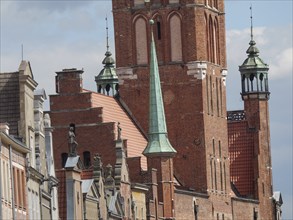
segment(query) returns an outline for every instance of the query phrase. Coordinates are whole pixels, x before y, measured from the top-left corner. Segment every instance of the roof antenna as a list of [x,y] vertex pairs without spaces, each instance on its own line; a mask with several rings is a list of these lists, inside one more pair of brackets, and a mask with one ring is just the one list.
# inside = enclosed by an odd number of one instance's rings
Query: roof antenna
[[251,41],[253,41],[253,22],[252,9],[252,3],[250,7],[251,17],[250,15],[251,23]]
[[107,47],[107,51],[109,51],[109,44],[108,40],[109,42],[108,29],[108,23],[107,14],[105,19],[106,21],[106,37]]

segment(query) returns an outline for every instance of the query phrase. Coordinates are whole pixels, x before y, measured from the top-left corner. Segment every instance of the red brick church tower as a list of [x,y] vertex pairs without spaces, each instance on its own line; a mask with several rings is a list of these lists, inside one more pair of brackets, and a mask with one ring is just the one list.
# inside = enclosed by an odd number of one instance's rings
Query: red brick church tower
[[228,152],[226,109],[226,92],[225,81],[227,73],[226,66],[224,0],[153,0],[149,1],[137,0],[132,1],[122,0],[112,0],[113,8],[115,35],[116,61],[116,69],[120,82],[120,95],[145,131],[148,131],[149,69],[149,58],[150,50],[148,45],[151,37],[148,19],[154,19],[154,35],[157,53],[169,140],[178,153],[174,158],[174,175],[183,187],[202,193],[210,195],[214,201],[212,210],[222,213],[231,214],[231,206],[219,201],[225,201],[229,204],[231,194]]

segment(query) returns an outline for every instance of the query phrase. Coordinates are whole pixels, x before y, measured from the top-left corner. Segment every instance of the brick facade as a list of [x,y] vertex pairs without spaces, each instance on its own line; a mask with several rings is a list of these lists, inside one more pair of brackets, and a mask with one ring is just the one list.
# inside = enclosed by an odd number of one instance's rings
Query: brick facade
[[[226,54],[225,31],[224,0],[215,1],[193,0],[170,1],[164,0],[149,2],[112,0],[113,7],[117,69],[120,82],[120,95],[141,125],[144,131],[148,131],[149,79],[149,71],[148,62],[144,63],[140,56],[145,56],[141,52],[145,44],[144,40],[150,43],[150,35],[151,27],[148,23],[148,19],[153,19],[155,24],[153,28],[158,58],[162,90],[169,138],[172,145],[177,151],[174,161],[174,175],[182,187],[208,196],[213,215],[210,215],[207,206],[202,217],[218,218],[246,218],[245,213],[233,214],[233,204],[231,200],[240,192],[231,189],[230,180],[230,170],[231,158],[229,152],[227,116],[226,109]],[[272,195],[270,175],[264,174],[266,170],[259,165],[261,161],[265,164],[270,157],[269,150],[258,154],[258,159],[253,159],[253,156],[249,155],[250,163],[249,169],[250,181],[259,173],[264,184],[265,195]],[[243,182],[242,193],[258,194],[256,189],[260,187],[260,179],[255,187],[251,182]],[[272,219],[271,215],[266,213],[261,207],[272,204],[267,200],[260,200],[258,216],[263,219]],[[258,144],[269,140],[268,132],[257,132],[253,140],[257,140]],[[237,201],[237,206],[251,210],[255,208],[249,201]],[[172,51],[182,47],[182,57],[172,55]],[[267,123],[263,128],[269,132],[267,112],[265,115],[262,124]],[[266,106],[254,108],[246,106],[244,110],[250,109],[254,112],[258,108],[265,110]],[[250,139],[246,146],[251,148],[251,154],[254,150]],[[172,22],[173,17],[179,18],[181,23]],[[254,122],[255,113],[247,116]],[[177,207],[176,213],[186,213]],[[145,26],[147,36],[142,36]],[[148,55],[151,53],[148,46]],[[268,149],[264,145],[262,149]],[[138,21],[141,26],[136,25]],[[139,37],[139,41],[135,38]]]
[[[226,175],[224,176],[223,166],[211,169],[211,155],[218,163],[228,157],[228,146],[227,137],[225,73],[226,64],[225,47],[225,35],[223,9],[223,4],[220,0],[217,9],[212,9],[194,2],[182,3],[178,10],[178,5],[167,4],[166,2],[148,7],[140,7],[132,5],[127,9],[119,2],[113,0],[113,6],[116,48],[117,72],[121,78],[120,94],[142,126],[147,132],[148,114],[148,91],[149,83],[148,76],[149,68],[145,65],[138,65],[136,61],[136,45],[130,43],[135,37],[134,23],[138,16],[148,19],[152,16],[155,20],[160,17],[161,33],[160,40],[158,35],[159,27],[155,28],[155,38],[158,56],[159,68],[165,108],[169,139],[178,153],[174,159],[174,174],[183,185],[205,193],[209,192],[230,194],[229,173],[229,164],[226,160]],[[181,61],[171,61],[170,44],[171,44],[169,18],[175,14],[181,18],[181,37],[183,56]],[[216,52],[219,59],[213,63],[208,60],[211,55],[207,49],[209,42],[206,25],[202,25],[209,21],[217,22],[218,32],[214,34],[218,36]],[[132,72],[131,76],[124,70],[127,66]],[[150,28],[147,24],[148,35],[146,39],[149,39]],[[210,178],[214,175],[218,176],[217,181]],[[125,35],[131,36],[127,39],[123,39]],[[187,3],[196,3],[191,6]],[[223,188],[225,181],[226,189]]]

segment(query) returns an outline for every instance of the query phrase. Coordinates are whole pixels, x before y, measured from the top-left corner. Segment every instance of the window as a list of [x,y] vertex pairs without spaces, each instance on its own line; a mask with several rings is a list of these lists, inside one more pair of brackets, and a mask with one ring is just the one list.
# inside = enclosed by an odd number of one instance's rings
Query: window
[[135,21],[135,28],[136,46],[136,54],[137,64],[147,64],[148,60],[148,55],[147,50],[148,52],[147,43],[147,39],[146,22],[144,18],[143,20],[142,16]]
[[91,156],[89,151],[85,151],[84,153],[83,151],[84,164],[85,168],[89,168],[91,165]]
[[68,153],[62,153],[61,155],[62,167],[64,168],[68,157]]
[[160,40],[161,40],[161,22],[159,21],[157,21],[157,39]]
[[180,17],[176,14],[175,14],[171,16],[170,21],[170,25],[171,49],[171,61],[182,61],[182,49],[181,30],[181,21]]

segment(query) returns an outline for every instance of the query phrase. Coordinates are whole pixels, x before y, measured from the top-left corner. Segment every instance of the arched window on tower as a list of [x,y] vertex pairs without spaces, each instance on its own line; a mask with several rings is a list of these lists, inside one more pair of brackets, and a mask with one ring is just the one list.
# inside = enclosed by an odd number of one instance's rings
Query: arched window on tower
[[211,16],[209,18],[209,32],[208,30],[209,38],[209,60],[210,62],[214,62],[214,33],[213,22]]
[[218,62],[217,63],[218,59],[218,35],[217,37],[218,30],[216,20],[214,21],[213,30],[213,63],[217,64]]
[[209,36],[208,29],[209,31],[208,26],[208,19],[206,13],[205,14],[204,18],[205,24],[205,35],[206,51],[206,60],[209,61]]
[[83,154],[83,158],[84,166],[85,168],[89,168],[91,165],[91,155],[89,151],[84,151]]
[[250,74],[249,80],[250,78],[250,84],[251,92],[258,91],[258,87],[257,82],[258,81],[254,74]]
[[214,23],[215,29],[215,62],[216,64],[220,64],[220,42],[219,27],[217,16]]
[[170,28],[171,46],[171,61],[182,61],[182,48],[181,29],[181,21],[180,17],[176,14],[175,14],[171,16],[170,21]]
[[137,64],[147,64],[148,60],[147,45],[147,37],[146,22],[144,18],[140,17],[135,21],[135,30],[136,54],[136,58]]
[[157,31],[157,40],[161,40],[162,35],[161,37],[162,34],[161,31],[161,22],[159,19],[156,23]]

